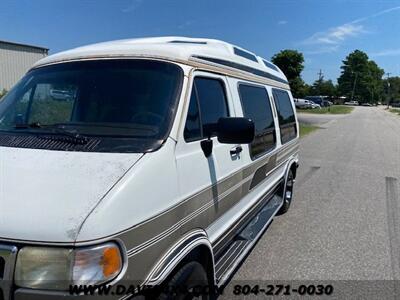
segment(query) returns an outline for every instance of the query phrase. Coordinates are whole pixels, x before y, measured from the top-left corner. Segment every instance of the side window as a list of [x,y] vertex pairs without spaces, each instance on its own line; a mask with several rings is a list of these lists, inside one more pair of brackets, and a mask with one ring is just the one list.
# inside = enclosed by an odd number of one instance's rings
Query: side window
[[190,100],[189,107],[187,115],[186,123],[184,131],[184,139],[188,142],[196,140],[201,139],[202,135],[200,117],[197,98],[195,89],[193,88]]
[[239,84],[239,92],[243,110],[244,116],[253,120],[255,127],[255,138],[250,147],[250,153],[252,158],[257,157],[270,150],[276,145],[276,137],[271,106],[267,90],[263,87],[259,87],[243,84]]
[[188,142],[205,138],[215,135],[215,131],[218,120],[222,117],[226,117],[229,115],[228,110],[224,85],[221,80],[202,77],[196,77],[194,80],[187,118],[184,131],[184,139]]
[[228,117],[228,110],[226,98],[223,84],[220,80],[208,78],[201,77],[197,77],[195,80],[195,85],[199,102],[201,119],[202,120],[203,136],[204,138],[210,135],[212,136],[215,131],[217,123],[220,117]]
[[297,130],[295,117],[293,109],[290,98],[288,92],[283,90],[273,89],[273,93],[276,107],[278,115],[279,123],[281,134],[281,140],[283,144],[293,139],[297,136]]

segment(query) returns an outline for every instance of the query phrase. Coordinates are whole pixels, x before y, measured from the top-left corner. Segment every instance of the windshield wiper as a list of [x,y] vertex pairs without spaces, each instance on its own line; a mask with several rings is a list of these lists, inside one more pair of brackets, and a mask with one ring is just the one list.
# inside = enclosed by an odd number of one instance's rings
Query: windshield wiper
[[13,126],[17,129],[21,129],[34,128],[42,128],[42,125],[38,122],[34,122],[32,123],[27,124],[25,123],[18,123],[14,125],[16,126]]
[[[51,125],[42,125],[38,122],[32,122],[34,123],[24,124],[16,124],[15,127],[16,129],[20,129],[37,128],[42,129],[48,128],[52,130],[49,132],[58,135],[62,135],[68,137],[67,139],[62,139],[62,141],[68,142],[70,143],[82,145],[87,144],[88,140],[89,139],[85,136],[81,135],[78,133],[69,131],[57,126]],[[55,136],[48,136],[47,139],[51,139],[58,140],[59,138]]]
[[69,126],[90,127],[98,127],[109,128],[124,129],[137,130],[146,131],[150,131],[156,134],[158,131],[153,128],[149,128],[146,126],[134,126],[130,125],[130,126],[116,123],[116,124],[110,123],[112,124],[106,123],[76,123],[71,122],[67,123],[57,123],[53,125],[56,126]]

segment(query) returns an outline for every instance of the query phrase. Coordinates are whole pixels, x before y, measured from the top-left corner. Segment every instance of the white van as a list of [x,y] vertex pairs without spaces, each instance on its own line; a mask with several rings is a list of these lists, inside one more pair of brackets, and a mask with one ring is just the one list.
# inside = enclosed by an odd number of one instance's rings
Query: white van
[[[191,287],[194,283],[223,285],[263,233],[274,216],[287,212],[292,199],[293,185],[298,165],[299,131],[293,100],[286,77],[275,65],[241,48],[217,40],[174,37],[165,37],[115,41],[87,46],[46,57],[37,63],[5,97],[0,104],[0,300],[93,298],[97,296],[72,295],[71,286],[128,284],[137,287],[124,295],[98,295],[99,299],[125,299],[145,286],[172,287],[177,284]],[[68,101],[59,101],[53,91],[61,91],[68,96]],[[162,293],[163,300],[172,296],[164,289],[152,293]]]

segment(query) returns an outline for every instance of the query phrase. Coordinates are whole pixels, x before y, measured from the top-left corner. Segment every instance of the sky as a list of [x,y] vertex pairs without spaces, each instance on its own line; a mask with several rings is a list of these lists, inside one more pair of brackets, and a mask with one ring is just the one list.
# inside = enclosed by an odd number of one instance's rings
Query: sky
[[220,39],[240,46],[268,59],[281,50],[286,49],[295,49],[302,52],[305,58],[305,67],[301,77],[310,84],[318,78],[318,73],[321,69],[325,79],[331,79],[335,82],[340,73],[341,62],[351,52],[356,49],[364,51],[382,68],[393,76],[400,76],[400,1],[384,0],[360,0],[356,1],[344,0],[240,0],[97,0],[0,0],[0,40],[5,40],[42,46],[50,48],[50,54],[87,44],[118,39],[169,35]]

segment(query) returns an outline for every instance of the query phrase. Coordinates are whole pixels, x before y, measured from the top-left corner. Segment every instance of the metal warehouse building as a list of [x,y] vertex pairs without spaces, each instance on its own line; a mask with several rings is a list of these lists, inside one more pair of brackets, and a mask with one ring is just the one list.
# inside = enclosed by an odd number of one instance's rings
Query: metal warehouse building
[[5,41],[0,40],[0,90],[5,89],[9,90],[27,71],[35,62],[44,57],[48,55],[48,49],[41,47]]

